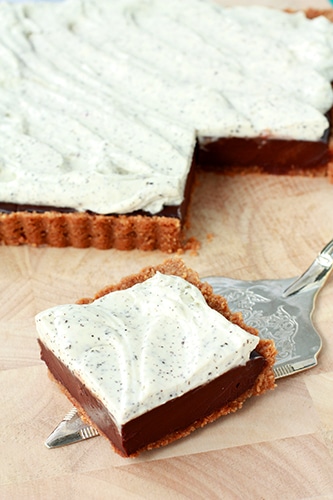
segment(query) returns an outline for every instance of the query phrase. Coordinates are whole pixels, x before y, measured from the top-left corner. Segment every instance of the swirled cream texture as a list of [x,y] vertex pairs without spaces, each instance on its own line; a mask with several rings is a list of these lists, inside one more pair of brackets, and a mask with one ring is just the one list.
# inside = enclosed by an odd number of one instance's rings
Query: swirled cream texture
[[317,141],[329,125],[324,115],[333,103],[331,84],[333,77],[333,25],[323,17],[309,21],[302,13],[289,14],[262,7],[223,7],[207,0],[67,0],[59,3],[12,4],[0,1],[0,200],[7,202],[65,207],[102,213],[129,213],[139,208],[155,214],[165,205],[181,204],[196,137],[250,137],[263,136]]
[[259,338],[245,331],[208,306],[201,292],[194,286],[181,278],[157,273],[154,277],[123,291],[115,291],[87,305],[60,305],[40,313],[36,317],[37,331],[42,342],[50,350],[104,403],[119,427],[128,421],[215,378],[233,368],[246,363],[251,352],[257,345]]

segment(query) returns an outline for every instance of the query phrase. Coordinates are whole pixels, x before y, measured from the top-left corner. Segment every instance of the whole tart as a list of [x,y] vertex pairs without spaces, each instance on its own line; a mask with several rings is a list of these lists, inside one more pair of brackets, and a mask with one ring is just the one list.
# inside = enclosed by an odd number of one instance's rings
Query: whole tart
[[40,313],[35,317],[42,357],[51,375],[84,418],[99,430],[110,442],[116,452],[123,456],[134,456],[143,451],[168,444],[215,420],[219,417],[240,409],[247,398],[275,388],[273,366],[276,352],[273,341],[259,338],[257,331],[245,325],[240,314],[231,313],[224,298],[216,295],[208,284],[200,281],[197,274],[180,260],[171,259],[158,266],[145,268],[139,273],[125,278],[117,284],[103,289],[92,299],[83,299],[76,304],[57,306]]
[[263,7],[224,7],[213,1],[143,0],[67,0],[63,2],[22,3],[0,2],[0,71],[3,81],[0,93],[0,132],[3,143],[0,161],[0,242],[9,245],[40,245],[153,250],[174,252],[185,247],[190,202],[196,167],[234,174],[253,172],[286,175],[333,176],[331,126],[333,55],[332,11],[285,12]]

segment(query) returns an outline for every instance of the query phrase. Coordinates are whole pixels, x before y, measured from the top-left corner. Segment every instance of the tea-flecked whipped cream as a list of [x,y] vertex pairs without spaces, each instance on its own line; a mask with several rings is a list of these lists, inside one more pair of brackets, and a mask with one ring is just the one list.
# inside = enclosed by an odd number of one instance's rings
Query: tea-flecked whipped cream
[[320,139],[329,125],[324,113],[332,106],[333,54],[333,26],[324,16],[309,21],[303,13],[290,14],[263,7],[224,7],[207,0],[66,0],[58,3],[0,3],[0,200],[6,202],[65,207],[102,213],[129,213],[139,208],[155,214],[165,205],[177,205],[182,202],[185,183],[197,138],[204,141],[206,137],[273,137],[315,141]]
[[37,332],[42,343],[73,372],[106,407],[119,427],[134,418],[215,378],[233,368],[246,363],[259,338],[245,331],[208,306],[201,292],[193,285],[181,278],[158,273],[151,278],[124,291],[116,291],[102,297],[87,305],[59,305],[36,315]]

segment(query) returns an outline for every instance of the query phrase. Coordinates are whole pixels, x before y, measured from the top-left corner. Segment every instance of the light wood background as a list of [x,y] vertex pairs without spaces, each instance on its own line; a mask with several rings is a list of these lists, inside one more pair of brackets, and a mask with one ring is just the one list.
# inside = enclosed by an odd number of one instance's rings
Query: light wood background
[[[73,302],[84,296],[90,296],[103,286],[147,265],[159,263],[168,256],[161,253],[128,252],[20,247],[0,247],[0,499],[94,499],[125,498],[324,499],[333,499],[333,274],[318,297],[313,320],[323,339],[323,347],[317,368],[280,381],[276,390],[248,402],[241,411],[217,422],[168,447],[145,454],[137,459],[123,459],[113,453],[107,441],[100,437],[57,450],[48,450],[44,445],[45,439],[70,408],[69,403],[47,376],[46,368],[39,358],[33,315],[41,310],[59,303]],[[197,255],[183,254],[184,261],[204,276],[215,274],[242,279],[280,278],[300,275],[327,242],[333,238],[333,187],[326,179],[293,178],[264,176],[230,177],[208,174],[201,176],[193,198],[190,234],[194,234],[202,243]],[[296,2],[261,1],[269,5],[298,7],[312,4],[300,0]],[[327,7],[329,2],[316,0],[312,6]]]

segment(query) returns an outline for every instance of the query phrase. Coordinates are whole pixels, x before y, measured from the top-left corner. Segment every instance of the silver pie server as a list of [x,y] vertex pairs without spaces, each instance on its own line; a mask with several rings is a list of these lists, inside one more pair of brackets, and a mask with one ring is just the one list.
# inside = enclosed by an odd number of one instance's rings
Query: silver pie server
[[[274,340],[278,353],[274,367],[274,371],[276,379],[291,375],[310,368],[317,365],[317,357],[322,345],[322,341],[312,322],[312,316],[317,295],[327,279],[333,267],[333,239],[322,250],[307,270],[299,278],[246,281],[214,276],[202,279],[211,285],[215,293],[225,297],[231,310],[242,312],[245,322],[249,325],[257,328],[262,338]],[[99,435],[97,430],[82,421],[76,409],[72,408],[44,443],[49,448],[58,447],[84,440]]]
[[45,442],[45,445],[49,448],[54,448],[76,443],[77,442],[98,436],[99,432],[92,426],[84,422],[80,417],[75,407],[72,408],[58,425]]

